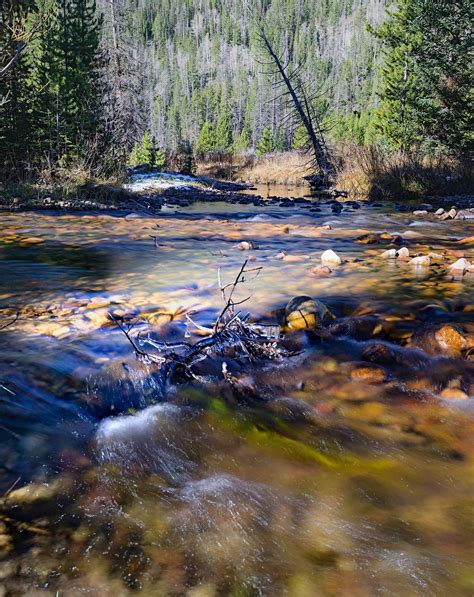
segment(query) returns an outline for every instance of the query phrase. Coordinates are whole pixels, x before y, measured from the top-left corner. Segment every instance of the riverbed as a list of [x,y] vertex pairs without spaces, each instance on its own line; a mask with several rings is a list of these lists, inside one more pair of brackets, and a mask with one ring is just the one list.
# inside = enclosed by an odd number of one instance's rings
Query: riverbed
[[[474,271],[450,268],[460,258],[474,264],[474,220],[439,219],[432,213],[418,215],[384,204],[316,202],[289,191],[295,202],[209,203],[164,206],[157,215],[131,211],[117,213],[3,212],[0,245],[0,494],[0,579],[7,595],[226,595],[472,595],[474,591],[473,560]],[[280,326],[288,355],[270,360],[228,360],[229,378],[212,362],[200,377],[162,386],[156,365],[141,362],[117,322],[166,342],[197,341],[223,308],[220,286],[232,281],[245,260],[255,272],[237,291],[250,321]],[[285,305],[298,295],[320,300],[330,309],[331,319],[316,329],[289,330],[285,325]],[[336,252],[342,263],[320,261],[328,249]],[[410,262],[416,256],[430,256],[428,265]]]

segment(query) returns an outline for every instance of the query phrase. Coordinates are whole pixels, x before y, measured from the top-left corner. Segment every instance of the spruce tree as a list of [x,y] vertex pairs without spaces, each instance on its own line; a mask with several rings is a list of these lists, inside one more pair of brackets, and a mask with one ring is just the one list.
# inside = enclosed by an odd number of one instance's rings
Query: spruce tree
[[299,151],[299,150],[303,150],[308,148],[310,143],[307,131],[304,125],[299,125],[295,130],[292,141],[292,149]]
[[98,158],[101,153],[100,141],[106,135],[101,122],[103,90],[99,75],[101,65],[99,48],[101,28],[101,19],[97,16],[95,0],[54,0],[51,12],[51,23],[47,32],[39,38],[34,59],[35,96],[34,114],[39,124],[37,129],[36,150],[39,154],[47,153],[51,161],[75,159],[77,157]]
[[216,148],[216,144],[214,131],[211,122],[205,122],[201,129],[195,145],[195,150],[198,155],[202,155],[208,153],[212,151]]
[[[31,157],[30,146],[31,131],[34,124],[30,116],[30,108],[31,88],[30,84],[31,72],[31,64],[27,55],[24,51],[15,63],[0,80],[0,174],[4,177],[21,176],[22,172],[27,166]],[[0,7],[0,68],[5,67],[15,55],[21,42],[19,38],[27,29],[28,21],[37,8],[31,0],[3,0]]]
[[260,157],[274,151],[274,142],[271,130],[268,126],[263,131],[256,148],[256,154]]
[[231,122],[231,118],[229,112],[225,109],[221,114],[218,121],[216,129],[215,140],[215,146],[217,150],[225,152],[229,152],[232,148],[233,142],[233,135]]

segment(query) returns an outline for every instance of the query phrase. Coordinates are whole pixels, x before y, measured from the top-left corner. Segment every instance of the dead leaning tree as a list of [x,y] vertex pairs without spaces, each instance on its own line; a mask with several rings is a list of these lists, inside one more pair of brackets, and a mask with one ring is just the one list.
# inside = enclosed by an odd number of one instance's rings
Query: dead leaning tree
[[299,74],[301,69],[299,66],[289,71],[289,62],[285,64],[281,56],[279,56],[266,33],[263,24],[263,16],[254,20],[257,25],[261,42],[270,59],[270,63],[276,70],[275,74],[280,77],[281,83],[287,90],[281,95],[289,97],[293,108],[293,114],[304,127],[308,137],[308,152],[312,154],[312,158],[309,163],[314,169],[315,175],[309,178],[312,185],[317,188],[329,188],[333,183],[336,176],[336,170],[324,137],[319,116],[309,92]]

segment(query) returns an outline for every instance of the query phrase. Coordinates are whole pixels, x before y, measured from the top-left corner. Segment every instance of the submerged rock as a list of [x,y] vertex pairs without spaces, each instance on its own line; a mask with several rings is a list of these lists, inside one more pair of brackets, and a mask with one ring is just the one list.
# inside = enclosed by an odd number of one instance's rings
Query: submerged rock
[[470,347],[467,339],[463,332],[457,327],[451,324],[443,324],[443,325],[420,330],[414,334],[412,341],[414,345],[419,347],[429,354],[443,354],[451,356],[460,356],[463,351]]
[[285,309],[285,322],[287,327],[292,330],[296,330],[319,327],[334,317],[326,306],[321,301],[315,300],[308,296],[298,296],[290,300]]
[[383,368],[364,364],[356,366],[351,372],[351,377],[353,380],[360,381],[371,384],[379,384],[385,382],[387,378],[387,373]]

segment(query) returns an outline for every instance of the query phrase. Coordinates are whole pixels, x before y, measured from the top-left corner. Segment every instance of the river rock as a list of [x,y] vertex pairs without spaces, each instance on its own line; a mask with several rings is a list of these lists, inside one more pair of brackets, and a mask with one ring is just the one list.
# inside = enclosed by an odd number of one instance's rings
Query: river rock
[[311,270],[311,274],[317,276],[328,276],[332,274],[332,271],[328,266],[324,265],[318,265]]
[[257,249],[259,247],[252,241],[243,241],[237,245],[237,248],[242,251],[246,251],[253,250]]
[[431,263],[431,260],[429,256],[419,256],[411,259],[409,263],[412,265],[419,267],[429,267]]
[[471,264],[468,260],[464,258],[460,258],[454,263],[449,266],[450,273],[455,274],[463,274],[471,268]]
[[464,392],[460,389],[454,388],[446,388],[440,394],[441,398],[451,400],[465,400],[469,399],[469,396]]
[[357,365],[351,372],[351,378],[356,381],[360,381],[371,384],[380,384],[386,381],[387,377],[386,371],[383,368],[379,367],[364,365]]
[[285,309],[285,322],[288,329],[295,330],[320,327],[324,323],[333,318],[333,316],[327,307],[321,301],[315,300],[308,296],[298,296],[290,300]]
[[324,264],[328,264],[339,265],[342,263],[342,259],[332,250],[330,249],[325,251],[324,251],[322,255],[321,256],[321,262]]
[[461,355],[462,351],[469,347],[468,341],[462,330],[456,326],[451,324],[445,324],[435,327],[425,328],[414,333],[412,341],[414,345],[419,347],[429,354],[443,354],[456,357]]
[[409,249],[405,247],[401,247],[397,252],[397,258],[399,259],[406,260],[410,258],[410,256]]
[[393,259],[397,258],[398,253],[396,249],[389,249],[381,254],[380,257],[386,259]]
[[372,233],[367,233],[356,238],[356,242],[360,244],[365,244],[369,245],[372,244],[376,244],[380,242],[379,238],[376,234]]
[[436,216],[440,216],[444,214],[445,212],[446,211],[442,208],[439,208],[435,213]]
[[451,219],[455,219],[457,215],[457,210],[454,208],[452,208],[448,213],[449,218]]
[[419,217],[428,215],[428,211],[426,210],[415,210],[414,212],[413,210],[413,215],[417,216]]

